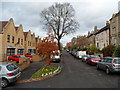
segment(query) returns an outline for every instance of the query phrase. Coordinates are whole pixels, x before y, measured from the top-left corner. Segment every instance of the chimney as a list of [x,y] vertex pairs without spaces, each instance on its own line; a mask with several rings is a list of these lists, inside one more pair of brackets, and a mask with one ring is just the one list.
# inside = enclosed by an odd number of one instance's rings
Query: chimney
[[88,31],[88,35],[90,35],[90,31]]
[[109,21],[106,21],[106,26],[110,24]]
[[95,27],[94,25],[94,31],[96,32],[98,30],[96,25]]

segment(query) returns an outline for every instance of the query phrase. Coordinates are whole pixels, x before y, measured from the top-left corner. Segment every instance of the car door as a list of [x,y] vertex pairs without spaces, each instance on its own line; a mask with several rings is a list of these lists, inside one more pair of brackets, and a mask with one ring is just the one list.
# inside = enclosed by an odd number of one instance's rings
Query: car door
[[109,60],[110,59],[106,58],[102,61],[104,62],[102,66],[103,70],[106,70],[106,66],[110,65],[109,64]]
[[103,58],[100,63],[99,66],[101,69],[104,69],[105,65],[106,58]]

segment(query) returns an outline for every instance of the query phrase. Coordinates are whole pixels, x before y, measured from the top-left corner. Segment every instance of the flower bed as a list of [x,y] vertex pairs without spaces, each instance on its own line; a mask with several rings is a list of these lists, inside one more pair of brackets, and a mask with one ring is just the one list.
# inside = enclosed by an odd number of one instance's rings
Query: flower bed
[[51,75],[58,72],[61,68],[57,66],[58,67],[44,67],[39,70],[34,74],[32,76],[30,79],[34,79],[39,78],[46,76]]

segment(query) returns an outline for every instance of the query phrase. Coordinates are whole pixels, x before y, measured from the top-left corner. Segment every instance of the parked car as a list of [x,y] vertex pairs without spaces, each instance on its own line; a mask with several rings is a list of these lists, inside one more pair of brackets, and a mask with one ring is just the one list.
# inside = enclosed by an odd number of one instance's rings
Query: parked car
[[101,60],[99,56],[94,55],[90,55],[89,58],[86,59],[86,63],[92,65],[96,65],[96,63],[100,60]]
[[109,74],[113,72],[120,72],[120,58],[116,57],[104,57],[103,59],[96,63],[98,64],[96,66],[98,70],[100,69],[105,70],[107,74]]
[[87,59],[91,56],[87,54],[88,55],[83,55],[82,58],[82,62],[86,62],[86,58]]
[[25,57],[24,55],[11,55],[13,56],[8,56],[8,60],[13,61],[15,61],[19,62],[19,59]]
[[31,57],[35,54],[27,53],[26,53],[25,56],[27,57]]
[[86,55],[86,51],[77,51],[76,56],[76,58],[82,59],[82,56],[85,55]]
[[60,56],[56,55],[54,56],[53,57],[52,62],[55,63],[60,63],[61,59],[60,60]]
[[55,54],[51,55],[52,61],[54,63],[59,63],[61,60],[61,54],[59,50],[53,51],[53,53]]
[[68,51],[70,50],[66,49],[67,52],[70,52]]
[[15,65],[16,64],[8,63],[1,63],[0,66],[0,70],[1,74],[0,72],[0,78],[2,81],[1,82],[1,86],[4,87],[8,86],[10,83],[13,83],[20,77],[21,73],[19,69],[20,68]]
[[[8,60],[10,61],[14,61],[19,62],[20,58],[25,58],[27,56],[21,55],[11,55],[13,56],[8,56]],[[32,62],[32,58],[30,58],[30,62]]]

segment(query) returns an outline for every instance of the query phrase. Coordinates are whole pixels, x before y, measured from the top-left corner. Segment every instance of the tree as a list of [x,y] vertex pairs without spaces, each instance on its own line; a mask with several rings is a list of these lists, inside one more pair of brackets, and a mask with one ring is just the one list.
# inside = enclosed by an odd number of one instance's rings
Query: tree
[[61,50],[60,43],[61,38],[68,34],[73,33],[78,29],[79,25],[77,21],[76,22],[74,15],[75,17],[75,11],[71,4],[69,3],[65,3],[61,4],[59,3],[55,3],[55,4],[46,9],[43,10],[40,15],[41,15],[42,20],[43,18],[42,23],[44,23],[45,26],[44,27],[48,28],[46,29],[51,28],[52,31],[56,39],[57,39],[59,50]]
[[95,44],[93,44],[90,46],[90,50],[89,50],[91,54],[98,53],[99,50],[98,49]]
[[115,46],[113,45],[108,45],[107,47],[103,48],[102,53],[103,51],[103,56],[106,57],[107,56],[111,56],[111,58],[114,52],[115,48]]
[[38,44],[37,49],[39,55],[43,55],[43,58],[44,56],[47,60],[45,63],[50,65],[52,58],[51,56],[55,54],[58,54],[58,52],[54,52],[56,53],[52,52],[58,50],[58,48],[57,44],[54,40],[54,36],[52,34],[48,34],[48,36],[46,37]]
[[120,46],[118,46],[115,48],[114,55],[116,57],[120,57]]

